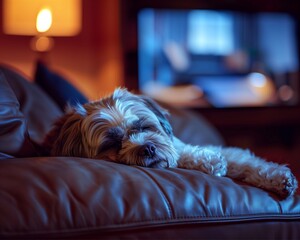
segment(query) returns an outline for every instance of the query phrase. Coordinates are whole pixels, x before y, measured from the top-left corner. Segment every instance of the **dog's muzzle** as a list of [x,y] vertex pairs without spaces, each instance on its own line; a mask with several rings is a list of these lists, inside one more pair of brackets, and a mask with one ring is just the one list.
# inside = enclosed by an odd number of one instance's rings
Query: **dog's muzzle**
[[159,159],[156,153],[157,149],[155,145],[152,143],[147,143],[140,147],[139,152],[139,156],[145,160],[143,161],[145,166],[151,168],[168,168],[169,166],[169,164],[167,160],[165,160]]
[[152,158],[155,157],[156,153],[156,149],[155,145],[151,143],[148,143],[144,145],[140,148],[139,152],[140,156],[148,158]]

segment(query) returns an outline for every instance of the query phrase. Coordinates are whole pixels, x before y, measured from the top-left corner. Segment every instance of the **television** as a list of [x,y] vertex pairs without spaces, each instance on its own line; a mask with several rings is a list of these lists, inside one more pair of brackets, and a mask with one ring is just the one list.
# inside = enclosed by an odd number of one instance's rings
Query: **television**
[[[130,25],[124,26],[129,39],[134,36],[134,40],[124,40],[125,46],[129,41],[137,48],[129,55],[125,53],[125,66],[129,60],[134,64],[130,69],[137,69],[131,72],[131,76],[125,75],[131,81],[136,81],[135,88],[147,94],[160,93],[170,93],[169,98],[179,99],[182,94],[178,91],[158,91],[162,89],[183,89],[188,101],[197,89],[196,97],[206,98],[205,104],[199,105],[219,108],[265,106],[294,106],[299,104],[299,18],[292,4],[283,4],[284,1],[277,1],[273,2],[276,7],[270,8],[268,4],[257,1],[245,1],[243,6],[236,1],[212,1],[170,1],[136,1],[134,7],[123,6],[123,14],[129,14],[125,20],[131,20],[134,34],[128,34],[127,30]],[[188,89],[192,90],[189,95]]]

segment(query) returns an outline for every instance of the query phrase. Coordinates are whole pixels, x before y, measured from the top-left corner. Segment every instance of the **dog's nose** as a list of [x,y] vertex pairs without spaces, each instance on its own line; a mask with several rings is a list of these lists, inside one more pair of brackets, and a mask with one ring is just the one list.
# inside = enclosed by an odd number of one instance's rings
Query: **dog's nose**
[[156,149],[155,145],[151,143],[148,143],[146,144],[141,148],[140,153],[142,156],[149,157],[154,157],[155,155]]

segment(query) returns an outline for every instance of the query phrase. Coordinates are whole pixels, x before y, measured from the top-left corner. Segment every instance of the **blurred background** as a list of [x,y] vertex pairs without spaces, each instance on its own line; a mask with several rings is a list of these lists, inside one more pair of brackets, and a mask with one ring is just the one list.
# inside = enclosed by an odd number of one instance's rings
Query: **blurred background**
[[139,79],[140,87],[147,93],[151,87],[158,85],[163,86],[193,85],[202,91],[209,103],[216,107],[247,106],[259,106],[289,104],[293,106],[298,100],[296,88],[298,80],[295,75],[299,69],[299,61],[297,41],[297,21],[292,14],[284,12],[249,12],[213,9],[208,10],[190,9],[164,9],[149,8],[138,11],[138,41],[139,45],[138,52]]

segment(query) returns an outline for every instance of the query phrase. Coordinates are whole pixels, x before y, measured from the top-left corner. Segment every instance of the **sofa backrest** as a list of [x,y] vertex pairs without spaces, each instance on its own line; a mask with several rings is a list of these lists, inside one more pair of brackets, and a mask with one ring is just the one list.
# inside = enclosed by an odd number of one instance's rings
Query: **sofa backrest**
[[33,156],[38,155],[37,149],[35,147],[35,143],[40,143],[46,134],[50,129],[55,119],[62,115],[62,112],[52,99],[51,99],[36,85],[30,82],[26,77],[9,67],[0,65],[0,153],[10,155],[17,157]]

